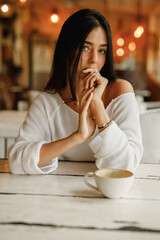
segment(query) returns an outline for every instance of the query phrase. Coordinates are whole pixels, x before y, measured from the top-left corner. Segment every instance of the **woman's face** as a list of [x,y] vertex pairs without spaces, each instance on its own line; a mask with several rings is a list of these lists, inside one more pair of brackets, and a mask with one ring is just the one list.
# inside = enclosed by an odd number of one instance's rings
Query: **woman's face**
[[91,31],[87,37],[84,44],[82,54],[80,58],[80,59],[77,70],[77,98],[81,93],[84,87],[83,79],[84,77],[83,70],[89,68],[97,70],[99,73],[100,71],[104,65],[106,60],[107,44],[107,38],[105,30],[100,26]]

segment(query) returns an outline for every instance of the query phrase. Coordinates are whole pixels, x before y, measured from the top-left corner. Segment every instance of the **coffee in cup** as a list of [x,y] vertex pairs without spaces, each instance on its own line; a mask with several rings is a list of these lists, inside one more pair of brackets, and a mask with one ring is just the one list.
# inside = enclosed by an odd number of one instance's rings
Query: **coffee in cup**
[[[95,190],[97,190],[101,192],[105,197],[117,199],[117,198],[121,198],[125,196],[131,187],[133,182],[134,176],[132,172],[126,170],[110,168],[106,168],[98,170],[97,170],[94,172],[88,172],[84,177],[84,181],[86,184],[86,185]],[[88,177],[93,177],[95,180],[97,186],[92,185],[88,180]]]

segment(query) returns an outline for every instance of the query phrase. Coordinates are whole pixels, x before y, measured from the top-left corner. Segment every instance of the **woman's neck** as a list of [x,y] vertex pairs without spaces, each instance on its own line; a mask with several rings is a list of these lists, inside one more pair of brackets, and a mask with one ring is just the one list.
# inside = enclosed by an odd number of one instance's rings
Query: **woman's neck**
[[74,101],[71,93],[69,89],[65,88],[65,89],[59,91],[59,93],[62,99],[66,105],[76,112],[79,112],[79,102],[75,100]]

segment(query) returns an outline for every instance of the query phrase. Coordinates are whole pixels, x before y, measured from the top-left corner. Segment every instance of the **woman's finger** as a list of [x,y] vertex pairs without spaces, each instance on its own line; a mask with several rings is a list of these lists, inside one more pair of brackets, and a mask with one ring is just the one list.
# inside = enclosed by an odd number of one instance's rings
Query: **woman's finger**
[[106,82],[106,79],[102,77],[102,76],[97,73],[94,73],[87,78],[86,79],[86,83],[85,81],[84,85],[86,89],[89,88],[94,87],[92,86],[96,87],[98,85],[104,83],[102,82]]
[[83,69],[83,73],[87,73],[96,72],[97,74],[98,70],[94,68],[86,68],[88,69]]
[[89,74],[84,78],[84,85],[85,89],[88,89],[90,86],[90,81],[96,74],[96,72],[93,72]]
[[84,111],[87,111],[91,102],[93,96],[93,92],[90,92],[85,104],[83,108]]
[[94,76],[90,79],[89,86],[90,88],[98,86],[97,85],[97,83],[98,79],[96,75]]
[[105,82],[106,79],[101,76],[101,75],[97,73],[94,73],[92,74],[87,78],[84,80],[84,85],[85,89],[90,88],[94,86],[94,87],[104,82]]
[[82,92],[81,98],[80,99],[82,100],[80,100],[82,103],[88,98],[89,94],[93,91],[94,87],[90,88],[92,89],[86,90],[84,89]]

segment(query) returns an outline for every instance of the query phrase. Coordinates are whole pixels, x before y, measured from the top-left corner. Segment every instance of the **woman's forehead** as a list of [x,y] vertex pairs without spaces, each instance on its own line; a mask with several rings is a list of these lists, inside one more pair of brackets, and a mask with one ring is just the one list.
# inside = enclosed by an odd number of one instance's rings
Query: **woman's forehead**
[[95,28],[88,34],[88,35],[85,41],[86,42],[92,43],[96,42],[100,44],[98,45],[106,45],[107,43],[107,35],[105,30],[100,26]]

